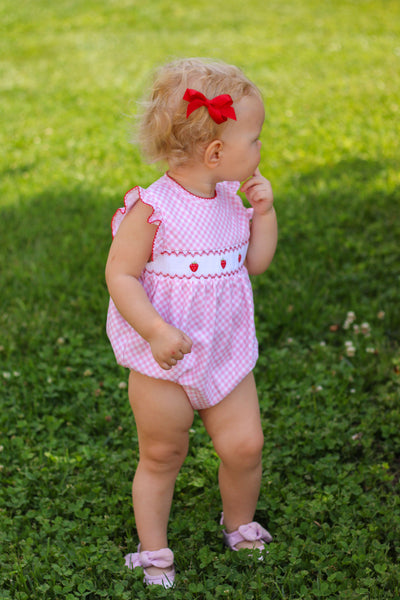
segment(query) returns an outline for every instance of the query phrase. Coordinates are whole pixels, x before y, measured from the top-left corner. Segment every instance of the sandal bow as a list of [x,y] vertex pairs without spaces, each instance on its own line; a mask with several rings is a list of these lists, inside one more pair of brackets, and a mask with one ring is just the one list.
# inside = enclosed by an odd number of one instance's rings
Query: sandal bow
[[[257,522],[253,522],[242,525],[236,530],[230,533],[223,530],[224,543],[232,550],[238,551],[237,544],[243,541],[254,542],[260,541],[260,544],[253,549],[262,552],[265,547],[264,543],[270,543],[273,539],[270,533]],[[220,522],[221,526],[223,523],[223,513]]]
[[[140,543],[138,547],[138,552],[125,555],[125,566],[131,569],[138,567],[143,568],[144,578],[145,585],[161,585],[165,588],[169,588],[173,586],[175,575],[175,570],[173,565],[174,561],[174,554],[169,548],[165,548],[154,551],[140,551]],[[168,569],[168,572],[162,572],[158,575],[150,575],[146,570],[146,568],[150,567],[153,566],[162,569]]]
[[256,522],[252,522],[241,526],[238,529],[239,534],[247,541],[253,541],[262,540],[268,543],[272,542],[272,537],[269,532],[258,523]]
[[168,548],[155,551],[147,551],[132,553],[125,556],[125,566],[131,569],[138,567],[146,568],[152,566],[160,568],[168,568],[173,564],[174,560],[173,552]]

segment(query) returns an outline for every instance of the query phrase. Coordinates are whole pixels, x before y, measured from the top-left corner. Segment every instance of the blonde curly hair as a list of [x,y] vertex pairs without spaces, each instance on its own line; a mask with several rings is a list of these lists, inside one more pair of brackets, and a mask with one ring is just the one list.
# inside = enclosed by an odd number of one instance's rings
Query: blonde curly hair
[[170,166],[179,166],[201,155],[209,143],[220,136],[227,123],[216,124],[210,116],[206,107],[200,107],[186,119],[187,102],[182,99],[187,88],[193,88],[201,92],[209,99],[221,94],[230,94],[234,105],[244,96],[255,95],[261,98],[260,90],[235,66],[216,61],[194,58],[176,60],[163,66],[156,72],[149,99],[143,103],[139,119],[137,141],[145,157],[151,162],[166,162]]

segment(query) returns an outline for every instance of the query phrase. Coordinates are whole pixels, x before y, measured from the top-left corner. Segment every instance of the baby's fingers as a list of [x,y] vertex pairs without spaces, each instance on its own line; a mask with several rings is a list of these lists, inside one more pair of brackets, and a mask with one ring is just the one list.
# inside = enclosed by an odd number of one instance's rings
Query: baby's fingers
[[178,363],[178,361],[182,359],[184,355],[179,351],[175,352],[174,352],[169,356],[163,360],[163,359],[157,361],[160,366],[165,370],[169,370]]
[[192,346],[192,341],[187,335],[183,333],[183,342],[182,340],[181,350],[183,354],[187,354],[191,352]]
[[172,367],[172,365],[167,364],[169,363],[164,362],[160,362],[158,363],[163,370],[170,370]]

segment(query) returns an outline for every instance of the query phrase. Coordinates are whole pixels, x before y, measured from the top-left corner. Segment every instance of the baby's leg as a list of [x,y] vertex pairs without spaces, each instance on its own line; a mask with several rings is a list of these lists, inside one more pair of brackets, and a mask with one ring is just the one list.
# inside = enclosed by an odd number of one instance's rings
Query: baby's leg
[[[221,460],[219,472],[219,481],[223,507],[225,528],[228,533],[235,531],[240,526],[253,520],[260,489],[262,470],[261,458],[264,439],[261,425],[258,399],[253,374],[251,373],[222,401],[215,406],[200,412],[201,417],[214,445],[215,449]],[[252,543],[242,542],[237,547],[252,547]]]
[[134,479],[132,490],[135,519],[142,550],[152,551],[167,547],[167,527],[176,477],[186,456],[188,448],[189,429],[193,421],[193,410],[182,387],[174,383],[147,377],[131,370],[129,382],[129,398],[136,422],[139,444],[139,462]]

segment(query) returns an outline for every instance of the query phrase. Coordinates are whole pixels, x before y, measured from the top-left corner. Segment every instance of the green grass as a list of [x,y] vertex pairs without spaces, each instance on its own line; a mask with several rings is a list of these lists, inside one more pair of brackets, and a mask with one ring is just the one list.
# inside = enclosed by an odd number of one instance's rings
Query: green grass
[[[287,0],[168,2],[37,0],[33,3],[4,0],[1,6],[0,65],[0,240],[0,580],[1,600],[100,598],[131,600],[150,598],[259,600],[337,598],[344,600],[384,600],[400,598],[400,349],[400,249],[399,161],[400,7],[394,0]],[[148,185],[159,173],[142,163],[138,150],[129,145],[131,118],[153,67],[174,56],[214,56],[240,65],[263,89],[268,114],[264,132],[262,170],[272,180],[280,226],[279,248],[269,272],[253,281],[261,355],[256,371],[265,436],[264,477],[256,518],[269,528],[275,540],[264,563],[251,564],[246,556],[223,551],[218,522],[220,506],[216,478],[218,462],[199,420],[194,421],[189,455],[177,482],[169,535],[179,571],[176,590],[143,589],[140,573],[125,570],[122,556],[137,544],[130,498],[130,483],[137,461],[137,438],[124,387],[128,374],[116,365],[103,328],[108,300],[103,273],[110,240],[109,222],[125,191],[134,184]],[[355,322],[344,328],[348,311],[355,311]],[[353,328],[368,322],[370,336]]]

